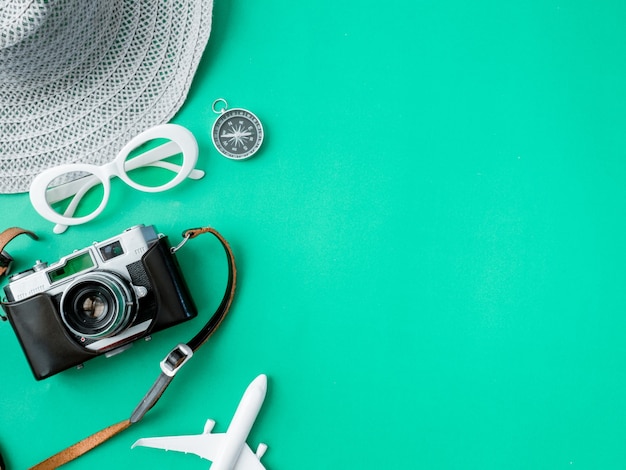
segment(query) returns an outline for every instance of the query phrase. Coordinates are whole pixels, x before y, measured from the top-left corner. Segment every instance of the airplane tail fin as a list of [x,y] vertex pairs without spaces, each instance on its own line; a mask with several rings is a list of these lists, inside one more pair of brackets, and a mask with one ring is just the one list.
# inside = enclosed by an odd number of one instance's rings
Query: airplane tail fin
[[215,421],[211,419],[208,419],[204,427],[203,434],[210,434],[215,425]]
[[262,458],[266,451],[267,451],[268,447],[266,444],[262,443],[260,443],[257,448],[256,455],[260,461],[261,457]]

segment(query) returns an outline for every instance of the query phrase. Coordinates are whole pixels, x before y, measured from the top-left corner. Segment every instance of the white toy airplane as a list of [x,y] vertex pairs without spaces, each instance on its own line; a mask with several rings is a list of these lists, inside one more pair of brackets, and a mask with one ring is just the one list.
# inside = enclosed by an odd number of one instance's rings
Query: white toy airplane
[[211,470],[258,470],[265,469],[260,460],[267,449],[267,445],[260,443],[255,454],[246,443],[247,438],[258,414],[265,397],[267,388],[267,377],[261,374],[247,388],[237,408],[226,433],[211,434],[215,421],[209,419],[206,423],[203,433],[198,435],[149,438],[143,438],[134,443],[132,447],[140,446],[165,449],[195,454],[205,459],[212,461]]

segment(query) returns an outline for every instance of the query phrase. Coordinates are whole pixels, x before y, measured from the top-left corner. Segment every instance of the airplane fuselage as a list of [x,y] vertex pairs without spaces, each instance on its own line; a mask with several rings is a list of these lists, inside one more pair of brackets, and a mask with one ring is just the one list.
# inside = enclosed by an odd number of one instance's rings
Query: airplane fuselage
[[237,408],[230,424],[226,432],[225,444],[222,451],[217,459],[212,463],[211,470],[232,470],[237,462],[265,398],[267,387],[267,377],[264,375],[259,375],[247,388]]

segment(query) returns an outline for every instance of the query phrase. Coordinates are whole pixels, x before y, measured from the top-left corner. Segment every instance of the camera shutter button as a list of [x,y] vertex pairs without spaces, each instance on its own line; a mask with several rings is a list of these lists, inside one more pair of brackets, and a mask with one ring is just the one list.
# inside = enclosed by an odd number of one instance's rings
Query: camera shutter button
[[43,262],[39,260],[36,260],[35,264],[32,269],[36,272],[41,271],[48,267],[48,263],[47,262]]

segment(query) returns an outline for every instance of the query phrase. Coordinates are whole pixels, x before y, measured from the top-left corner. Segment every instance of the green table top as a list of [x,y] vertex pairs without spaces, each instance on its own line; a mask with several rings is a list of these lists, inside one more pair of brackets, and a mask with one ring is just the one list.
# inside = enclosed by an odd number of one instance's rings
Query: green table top
[[[51,224],[35,214],[26,195],[0,195],[2,227],[20,225],[41,234],[41,241],[14,240],[10,251],[24,268],[38,259],[51,261],[138,223],[153,224],[176,242],[182,229],[210,224],[231,242],[239,267],[239,285],[232,311],[219,330],[182,371],[158,404],[143,421],[66,468],[71,469],[151,468],[206,469],[209,463],[192,455],[129,447],[139,437],[200,433],[207,417],[217,420],[215,432],[225,431],[245,387],[261,372],[269,375],[268,395],[248,441],[253,448],[262,441],[270,446],[262,461],[269,470],[334,468],[505,469],[626,469],[626,340],[626,223],[626,113],[626,4],[621,2],[493,1],[288,2],[216,1],[212,35],[186,104],[173,121],[189,128],[198,139],[204,178],[156,195],[139,193],[116,181],[108,207],[95,221],[54,236]],[[41,382],[34,381],[11,326],[0,324],[3,364],[0,403],[0,447],[10,469],[23,469],[102,428],[127,418],[158,374],[158,362],[176,343],[188,340],[218,304],[226,277],[223,255],[215,242],[200,238],[180,251],[179,259],[201,311],[200,318],[170,329],[112,359],[98,358]],[[221,97],[258,114],[267,134],[259,155],[243,162],[220,157],[211,143],[212,101]]]

